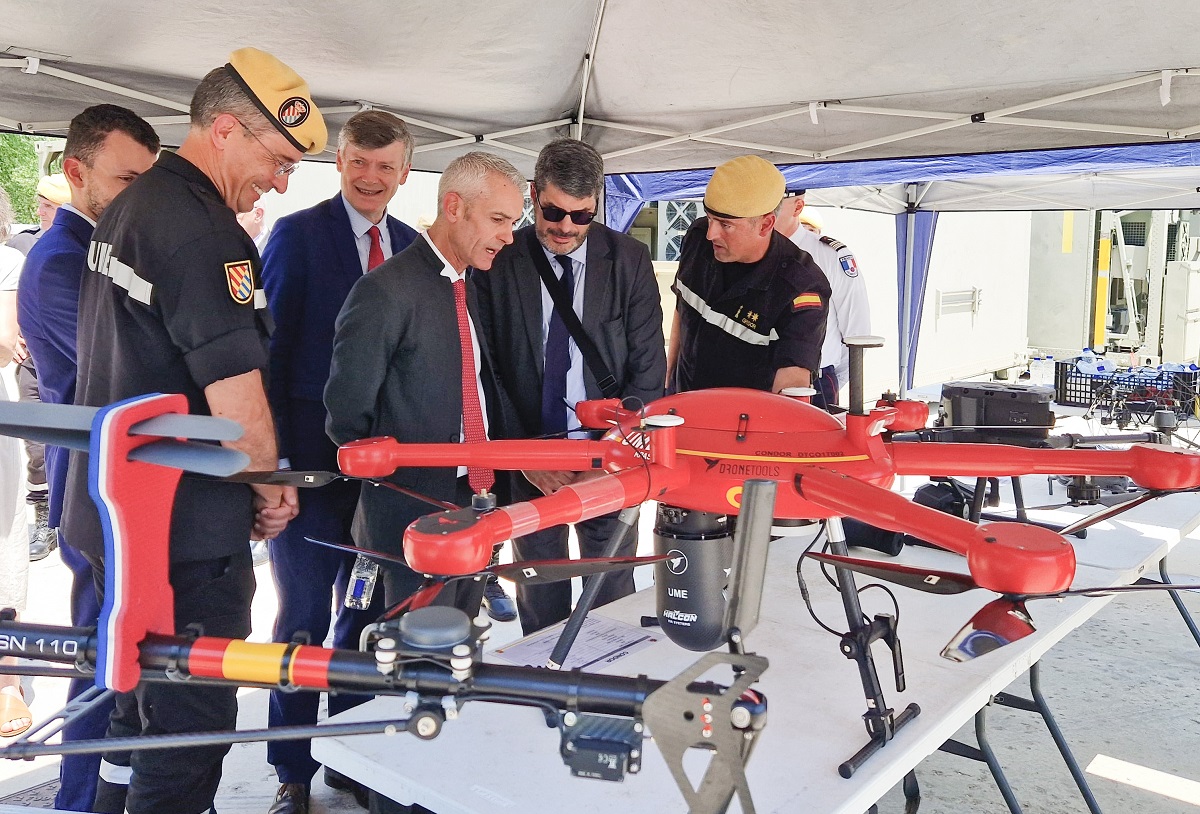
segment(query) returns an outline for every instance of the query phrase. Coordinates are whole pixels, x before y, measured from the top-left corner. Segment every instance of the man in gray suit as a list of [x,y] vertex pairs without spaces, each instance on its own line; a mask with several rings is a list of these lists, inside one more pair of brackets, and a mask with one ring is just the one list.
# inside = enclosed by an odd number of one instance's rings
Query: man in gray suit
[[[522,214],[524,179],[508,161],[486,153],[472,151],[450,162],[439,182],[439,212],[434,223],[407,248],[358,280],[353,286],[336,320],[330,374],[324,392],[328,435],[338,445],[367,437],[392,436],[405,443],[478,441],[503,436],[505,410],[484,332],[478,326],[474,287],[464,279],[467,267],[486,272],[498,252],[513,241],[513,227]],[[352,527],[352,536],[359,547],[401,555],[403,529],[434,508],[394,491],[367,486],[362,490]],[[469,506],[472,493],[493,487],[494,474],[490,469],[444,468],[400,468],[388,480],[434,498]],[[391,606],[420,586],[421,576],[404,566],[381,566],[386,603]],[[459,583],[458,597],[450,586],[439,597],[439,604],[454,604],[474,616],[484,588],[480,582]]]
[[[482,320],[495,354],[499,377],[513,401],[522,437],[557,435],[584,437],[572,408],[579,400],[618,397],[646,404],[662,395],[666,364],[660,298],[647,247],[632,238],[594,222],[604,185],[602,157],[585,142],[561,138],[545,146],[537,159],[531,192],[535,224],[515,232],[513,243],[499,254],[490,272],[478,280]],[[535,586],[517,586],[517,602],[523,629],[527,634],[568,617],[572,605],[569,581]],[[514,539],[515,560],[567,557],[568,528],[561,526]],[[550,493],[577,478],[595,475],[564,472],[528,472],[514,477],[514,501]],[[599,556],[616,524],[616,513],[575,525],[582,557]],[[585,335],[595,347],[604,369],[588,363],[554,301],[548,285],[560,286],[560,303],[569,301]],[[609,602],[633,592],[632,570],[608,573],[596,604]],[[628,556],[636,552],[636,534],[618,552]]]

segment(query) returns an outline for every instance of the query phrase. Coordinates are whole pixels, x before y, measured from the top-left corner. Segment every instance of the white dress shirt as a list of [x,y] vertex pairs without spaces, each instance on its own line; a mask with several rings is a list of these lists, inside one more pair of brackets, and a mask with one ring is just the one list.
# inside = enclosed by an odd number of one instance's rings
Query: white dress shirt
[[371,240],[368,232],[372,226],[379,226],[380,242],[385,260],[391,257],[393,253],[386,221],[386,212],[378,224],[372,223],[352,206],[343,197],[342,201],[346,209],[354,236],[361,269],[366,273],[368,263]]

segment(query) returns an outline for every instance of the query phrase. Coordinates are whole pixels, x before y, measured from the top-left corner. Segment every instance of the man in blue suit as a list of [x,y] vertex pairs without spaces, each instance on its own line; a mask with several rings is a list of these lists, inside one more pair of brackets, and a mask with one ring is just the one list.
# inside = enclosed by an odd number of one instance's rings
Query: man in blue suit
[[[386,213],[387,205],[408,175],[414,142],[403,121],[384,111],[369,110],[354,115],[341,129],[336,160],[341,179],[340,195],[277,221],[263,253],[264,286],[276,328],[271,340],[269,396],[279,432],[281,464],[299,470],[337,470],[336,448],[325,432],[326,411],[321,398],[330,372],[335,319],[353,285],[368,271],[409,246],[417,234],[413,229]],[[382,611],[382,590],[371,610],[355,611],[344,607],[343,600],[354,556],[306,543],[304,536],[352,545],[350,530],[360,490],[357,483],[336,482],[320,489],[303,491],[299,514],[269,548],[279,604],[273,638],[284,643],[305,631],[315,645],[323,642],[329,629],[331,596],[338,609],[333,646],[357,649],[361,630]],[[268,743],[268,760],[274,765],[281,785],[269,814],[306,814],[310,782],[319,765],[311,756],[308,740]],[[315,724],[319,705],[316,693],[271,692],[269,726]],[[326,768],[325,784],[354,791],[359,803],[366,808],[366,793],[358,784]],[[329,697],[329,714],[343,711],[367,699],[343,694]]]
[[[74,404],[77,367],[76,335],[80,278],[85,266],[87,248],[97,220],[114,198],[139,175],[153,166],[160,141],[152,127],[130,110],[106,103],[87,108],[69,123],[62,170],[70,187],[71,200],[59,207],[52,225],[29,250],[18,289],[18,322],[38,372],[38,389],[42,403]],[[60,787],[55,800],[57,810],[92,811],[98,777],[117,768],[103,765],[99,755],[65,755],[60,766]],[[72,625],[95,626],[100,614],[91,565],[59,532],[61,556],[74,575],[71,599]],[[68,458],[66,448],[47,446],[45,456],[49,490],[49,527],[60,526]],[[93,711],[87,718],[66,726],[64,741],[104,737],[108,726],[108,715]],[[87,680],[73,680],[69,697],[73,697],[93,683]]]

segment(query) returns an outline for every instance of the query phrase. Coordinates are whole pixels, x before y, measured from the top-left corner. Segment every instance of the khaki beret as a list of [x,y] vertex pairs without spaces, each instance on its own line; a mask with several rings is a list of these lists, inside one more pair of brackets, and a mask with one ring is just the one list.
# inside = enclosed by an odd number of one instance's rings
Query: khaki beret
[[270,54],[248,46],[233,52],[225,67],[231,76],[272,124],[299,150],[310,155],[321,153],[326,146],[328,135],[324,120],[312,99],[308,85],[295,71]]
[[727,161],[716,168],[706,188],[703,205],[712,214],[718,217],[739,218],[760,216],[774,211],[783,199],[785,191],[785,181],[783,175],[774,165],[756,155],[746,155]]
[[71,201],[71,192],[65,176],[61,173],[45,176],[39,179],[36,188],[37,195],[43,197],[60,206]]

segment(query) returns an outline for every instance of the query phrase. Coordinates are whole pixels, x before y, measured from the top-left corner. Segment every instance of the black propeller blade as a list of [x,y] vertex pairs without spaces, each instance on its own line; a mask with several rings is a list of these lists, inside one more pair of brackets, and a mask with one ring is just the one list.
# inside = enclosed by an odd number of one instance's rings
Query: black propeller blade
[[1088,515],[1064,527],[1060,533],[1064,535],[1076,532],[1118,515],[1154,499],[1172,493],[1165,491],[1148,491],[1137,495],[1130,499],[1120,503],[1112,505]]
[[979,587],[969,575],[959,573],[899,564],[894,562],[860,559],[838,555],[816,552],[810,552],[805,556],[836,567],[840,567],[907,587],[926,592],[945,595],[961,593]]
[[[541,584],[569,579],[598,573],[660,562],[666,559],[666,555],[654,556],[575,559],[550,559],[489,566],[478,573],[490,573],[513,582],[523,584]],[[377,561],[406,564],[404,556],[363,549],[352,546],[305,537],[306,541],[329,548],[361,555]],[[472,577],[476,574],[466,574],[456,578]]]
[[452,503],[436,499],[387,481],[349,476],[337,472],[314,470],[276,470],[272,471],[255,471],[241,472],[227,479],[236,482],[253,484],[257,483],[305,488],[315,488],[324,486],[336,480],[360,480],[373,485],[387,488],[409,497],[445,510],[456,510],[462,507]]
[[489,566],[486,570],[501,578],[522,584],[541,584],[643,565],[664,561],[669,557],[665,554],[656,556],[596,558],[574,560],[570,559],[558,559],[522,562]]

